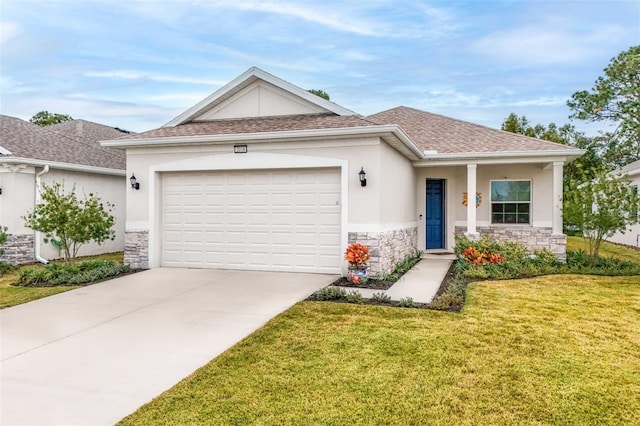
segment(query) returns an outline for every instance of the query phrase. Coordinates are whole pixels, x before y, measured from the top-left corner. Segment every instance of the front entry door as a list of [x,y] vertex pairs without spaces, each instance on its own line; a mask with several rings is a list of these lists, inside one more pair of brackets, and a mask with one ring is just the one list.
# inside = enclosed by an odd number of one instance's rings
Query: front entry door
[[426,249],[439,249],[444,248],[445,239],[444,236],[445,232],[444,199],[444,179],[426,179]]

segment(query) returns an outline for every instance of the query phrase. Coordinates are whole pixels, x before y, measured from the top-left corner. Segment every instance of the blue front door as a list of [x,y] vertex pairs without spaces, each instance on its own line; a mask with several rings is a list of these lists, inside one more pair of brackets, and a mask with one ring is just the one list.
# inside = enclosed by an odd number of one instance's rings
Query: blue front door
[[440,179],[426,179],[426,249],[435,249],[444,248],[445,217],[444,216],[444,180]]

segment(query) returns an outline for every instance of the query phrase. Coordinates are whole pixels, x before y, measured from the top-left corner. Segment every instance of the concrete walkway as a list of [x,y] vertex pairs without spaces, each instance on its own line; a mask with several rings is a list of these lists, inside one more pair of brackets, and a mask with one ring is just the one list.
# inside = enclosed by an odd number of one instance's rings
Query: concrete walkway
[[339,277],[329,275],[158,268],[70,291],[0,311],[0,375],[1,395],[0,424],[6,425],[112,425],[199,368],[262,326],[273,317]]
[[404,298],[411,297],[415,303],[430,303],[436,294],[452,263],[456,256],[452,254],[425,254],[420,261],[409,271],[398,280],[389,290],[361,289],[350,287],[340,287],[348,291],[358,291],[364,298],[371,298],[374,293],[384,293],[388,295],[392,301],[398,301]]

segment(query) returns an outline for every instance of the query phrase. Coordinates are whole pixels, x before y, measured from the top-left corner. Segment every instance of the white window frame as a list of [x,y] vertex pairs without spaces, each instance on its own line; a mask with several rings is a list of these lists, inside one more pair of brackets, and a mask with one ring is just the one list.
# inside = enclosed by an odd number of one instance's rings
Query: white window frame
[[[533,222],[533,184],[532,179],[495,179],[490,181],[489,193],[490,215],[490,222],[492,226],[496,225],[500,226],[504,225],[513,226],[531,226]],[[493,191],[492,190],[494,182],[529,182],[529,201],[496,201],[495,204],[529,204],[529,221],[526,223],[520,223],[516,222],[512,223],[498,222],[493,222],[493,209],[494,201],[492,198]]]

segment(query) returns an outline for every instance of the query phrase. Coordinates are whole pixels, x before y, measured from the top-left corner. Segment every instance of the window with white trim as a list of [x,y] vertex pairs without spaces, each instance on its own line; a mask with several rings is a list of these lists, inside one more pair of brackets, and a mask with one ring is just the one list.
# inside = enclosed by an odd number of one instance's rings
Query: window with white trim
[[531,224],[531,180],[502,180],[500,181],[491,181],[491,224]]

